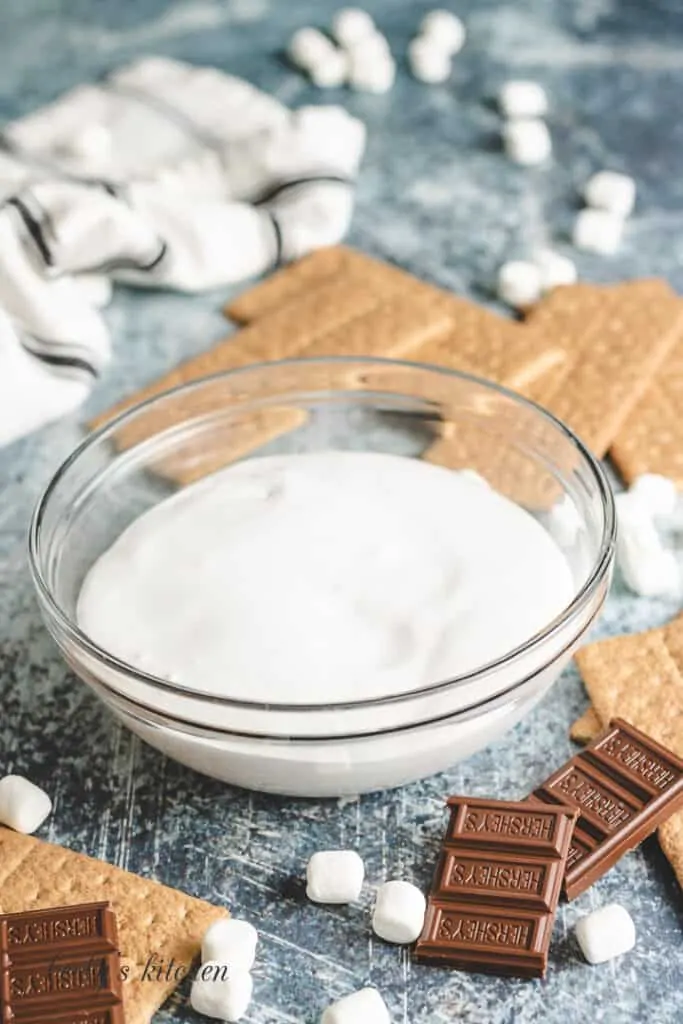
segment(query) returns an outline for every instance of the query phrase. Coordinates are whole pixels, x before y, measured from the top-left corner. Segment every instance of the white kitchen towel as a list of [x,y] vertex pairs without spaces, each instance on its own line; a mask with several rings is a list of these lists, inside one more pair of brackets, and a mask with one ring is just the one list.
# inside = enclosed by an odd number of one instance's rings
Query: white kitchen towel
[[[5,379],[13,372],[30,407],[21,418],[0,391],[0,445],[72,408],[82,400],[108,360],[110,340],[98,309],[106,302],[111,280],[195,292],[244,280],[323,245],[340,242],[348,228],[353,210],[354,181],[365,146],[365,127],[339,107],[306,108],[293,112],[247,83],[217,71],[153,57],[122,70],[100,84],[79,87],[52,105],[6,127],[0,146],[0,308],[6,312],[0,333],[0,366]],[[25,385],[32,365],[36,372],[36,388]]]

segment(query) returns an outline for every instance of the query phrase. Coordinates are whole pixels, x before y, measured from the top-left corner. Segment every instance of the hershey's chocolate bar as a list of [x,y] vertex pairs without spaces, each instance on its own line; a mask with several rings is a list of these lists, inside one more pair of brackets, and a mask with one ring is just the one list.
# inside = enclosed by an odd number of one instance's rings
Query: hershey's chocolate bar
[[567,899],[572,900],[590,886],[617,862],[623,854],[635,847],[664,821],[683,805],[683,760],[623,720],[618,718],[611,721],[607,730],[592,743],[549,777],[529,798],[545,805],[563,804],[575,807],[579,814],[568,857],[563,886]]
[[424,929],[416,947],[417,959],[471,971],[526,977],[543,977],[547,965],[548,949],[576,812],[570,807],[544,807],[533,801],[520,803],[452,797],[448,802],[452,812],[427,909]]

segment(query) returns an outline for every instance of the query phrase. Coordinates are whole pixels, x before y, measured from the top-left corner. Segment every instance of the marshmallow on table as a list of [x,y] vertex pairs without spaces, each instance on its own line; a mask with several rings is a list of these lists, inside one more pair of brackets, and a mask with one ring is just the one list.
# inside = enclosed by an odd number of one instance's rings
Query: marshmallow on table
[[537,253],[534,258],[534,262],[539,269],[541,280],[541,289],[544,294],[557,287],[574,284],[578,276],[576,266],[572,260],[562,254],[546,249]]
[[541,298],[541,272],[535,263],[518,260],[506,262],[500,269],[498,274],[497,291],[499,298],[506,303],[516,309],[523,310],[535,304]]
[[660,474],[646,473],[640,475],[633,481],[629,493],[648,513],[653,518],[669,519],[675,511],[678,498],[678,490],[674,481]]
[[336,88],[344,84],[347,78],[349,65],[347,55],[339,50],[335,50],[319,61],[313,63],[309,69],[309,74],[313,83],[320,88]]
[[636,194],[636,183],[630,176],[618,172],[608,171],[602,171],[593,175],[586,184],[583,192],[585,200],[590,206],[608,211],[618,217],[626,218],[630,215],[635,204]]
[[606,255],[616,252],[621,242],[623,230],[623,220],[608,211],[600,209],[587,208],[579,212],[575,220],[572,233],[572,239],[575,246],[580,249]]
[[24,777],[16,775],[8,775],[0,780],[0,823],[20,833],[32,834],[42,825],[52,811],[52,803],[50,797],[44,791]]
[[449,54],[435,46],[429,38],[424,36],[418,36],[410,42],[408,49],[408,60],[411,72],[417,80],[430,84],[442,83],[448,79],[452,70],[451,60]]
[[531,118],[521,118],[506,122],[503,131],[503,135],[505,150],[510,159],[523,166],[530,166],[543,163],[550,157],[552,150],[552,144],[550,134],[546,125],[542,120]]
[[315,28],[305,27],[296,31],[289,44],[288,54],[293,63],[304,70],[309,71],[315,65],[323,62],[337,52],[332,42],[322,33]]
[[382,885],[378,891],[372,919],[373,930],[379,937],[391,943],[404,944],[415,942],[422,932],[426,910],[426,900],[422,892],[411,883],[400,880],[393,880]]
[[681,580],[677,562],[674,553],[664,548],[648,511],[638,500],[637,496],[629,492],[615,497],[618,527],[616,553],[617,563],[627,586],[634,592],[645,597],[672,596],[680,592]]
[[351,45],[362,39],[372,35],[376,30],[375,24],[371,16],[364,10],[357,8],[343,8],[335,14],[332,24],[332,33],[341,46],[347,46]]
[[536,118],[541,117],[547,112],[548,106],[547,96],[541,85],[533,81],[519,80],[513,80],[504,84],[499,93],[499,105],[502,112],[507,118]]
[[210,961],[201,965],[193,982],[190,997],[191,1006],[197,1013],[232,1024],[240,1020],[246,1012],[251,1001],[253,990],[253,980],[250,972],[233,968],[231,964]]
[[387,93],[393,87],[396,74],[396,67],[392,57],[373,53],[365,50],[352,50],[349,55],[349,83],[355,90],[379,94]]
[[254,963],[258,938],[257,930],[247,921],[230,918],[214,922],[207,930],[203,937],[201,956],[202,962],[218,962],[230,965],[231,970],[250,971]]
[[576,937],[585,959],[591,964],[597,964],[605,962],[631,950],[635,945],[636,935],[634,922],[626,909],[618,904],[609,904],[578,920],[575,929]]
[[448,10],[438,9],[427,13],[420,24],[420,32],[422,36],[433,41],[438,48],[449,55],[453,56],[461,50],[466,38],[466,29],[460,18]]
[[360,990],[336,1002],[327,1008],[322,1015],[320,1024],[391,1024],[388,1008],[377,990],[369,987]]
[[310,859],[307,866],[307,897],[316,903],[343,904],[353,902],[360,896],[364,878],[364,865],[360,856],[353,850],[318,851]]

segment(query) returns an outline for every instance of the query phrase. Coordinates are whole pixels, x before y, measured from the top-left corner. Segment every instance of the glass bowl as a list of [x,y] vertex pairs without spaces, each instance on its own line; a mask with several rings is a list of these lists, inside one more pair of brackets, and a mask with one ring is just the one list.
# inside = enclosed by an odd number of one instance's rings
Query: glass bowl
[[[297,796],[340,796],[391,787],[438,772],[488,744],[519,721],[549,689],[601,609],[609,587],[613,560],[615,524],[612,494],[600,466],[570,430],[534,404],[498,386],[464,374],[419,364],[376,359],[327,358],[262,364],[188,383],[134,407],[86,439],[57,471],[36,508],[30,530],[30,564],[44,620],[68,664],[133,732],[167,755],[206,774],[242,787]],[[562,548],[574,578],[574,596],[565,610],[521,646],[470,673],[387,697],[339,704],[271,704],[225,698],[181,686],[136,669],[94,644],[76,624],[76,605],[83,579],[95,561],[136,517],[176,492],[231,462],[271,454],[332,450],[388,452],[460,469],[474,469],[495,488],[529,511]]]

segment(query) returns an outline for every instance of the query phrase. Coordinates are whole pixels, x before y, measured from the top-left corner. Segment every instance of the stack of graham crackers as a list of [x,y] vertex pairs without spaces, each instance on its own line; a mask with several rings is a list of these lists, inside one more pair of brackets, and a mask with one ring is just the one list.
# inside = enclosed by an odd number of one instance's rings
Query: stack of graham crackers
[[[609,454],[627,484],[644,472],[660,473],[683,484],[683,301],[661,280],[636,280],[612,286],[581,284],[557,289],[537,305],[522,323],[509,320],[427,283],[402,270],[343,246],[320,250],[252,287],[227,306],[226,314],[243,328],[99,417],[92,425],[97,427],[142,400],[190,380],[257,362],[324,355],[381,356],[437,364],[492,380],[537,401],[570,426],[598,458]],[[683,757],[683,615],[667,627],[638,635],[609,640],[583,648],[577,660],[595,707],[574,727],[575,738],[589,738],[618,715]],[[233,432],[228,462],[301,424],[301,410],[277,409]],[[683,814],[678,814],[659,830],[662,845],[683,885]],[[455,466],[450,425],[446,423],[423,457],[438,463]],[[139,432],[116,437],[123,448],[142,439]],[[152,434],[159,426],[152,416],[144,428]],[[218,467],[216,461],[208,461],[196,476]],[[193,477],[175,471],[175,478],[187,483]]]
[[[97,427],[136,403],[185,382],[254,363],[286,358],[331,355],[382,356],[431,363],[465,371],[504,385],[540,403],[569,425],[598,457],[610,454],[627,483],[643,472],[661,472],[683,484],[683,423],[676,414],[683,402],[683,301],[661,280],[640,280],[612,286],[577,285],[557,289],[535,308],[524,323],[512,321],[425,282],[397,268],[344,246],[317,251],[246,291],[226,307],[226,314],[243,328],[97,418],[92,425]],[[248,434],[249,448],[300,424],[294,410],[291,416],[263,424],[263,435]],[[437,447],[427,457],[441,461]]]

